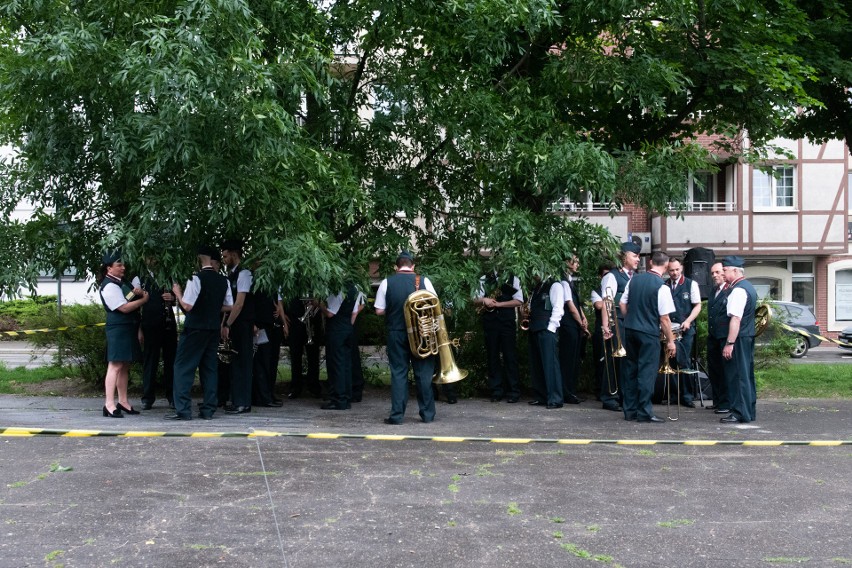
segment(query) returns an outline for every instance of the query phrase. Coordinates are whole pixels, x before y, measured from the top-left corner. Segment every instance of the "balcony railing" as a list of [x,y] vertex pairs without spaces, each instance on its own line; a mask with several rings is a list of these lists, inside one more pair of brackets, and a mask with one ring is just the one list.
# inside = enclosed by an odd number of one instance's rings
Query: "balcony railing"
[[548,212],[574,212],[578,213],[587,212],[621,212],[622,206],[616,203],[596,202],[588,202],[580,203],[565,199],[554,202],[548,207]]
[[729,202],[690,202],[686,204],[686,211],[695,212],[731,211],[736,211],[735,203]]

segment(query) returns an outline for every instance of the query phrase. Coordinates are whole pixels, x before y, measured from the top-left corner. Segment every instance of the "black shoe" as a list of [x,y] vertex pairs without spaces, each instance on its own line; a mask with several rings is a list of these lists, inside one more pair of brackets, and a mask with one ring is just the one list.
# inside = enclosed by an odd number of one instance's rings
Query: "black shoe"
[[384,421],[385,424],[390,425],[400,425],[401,423],[402,422],[395,421],[389,418],[385,418]]
[[602,408],[606,410],[613,411],[621,411],[623,410],[621,406],[617,405],[603,405]]
[[681,406],[688,408],[694,408],[696,407],[694,402],[693,401],[689,401],[687,402],[685,401],[681,403]]
[[534,406],[538,406],[545,405],[545,403],[543,401],[539,400],[532,400],[528,402],[528,404]]
[[721,424],[722,423],[738,423],[742,421],[739,418],[732,414],[729,414],[729,415],[720,419]]
[[192,420],[191,416],[179,415],[181,414],[173,413],[169,413],[164,416],[164,419],[168,420],[187,421]]
[[730,409],[718,408],[717,407],[714,411],[715,414],[727,414],[731,412]]
[[290,392],[287,396],[288,399],[293,400],[300,398],[300,393],[296,392]]
[[137,410],[133,409],[132,405],[129,409],[124,407],[121,403],[117,403],[116,407],[117,407],[117,409],[126,414],[133,415],[137,415],[141,413]]
[[490,402],[498,402],[502,401],[503,397],[501,396],[493,396],[490,398]]
[[239,406],[233,407],[226,408],[225,412],[229,414],[242,414],[251,412],[251,406]]
[[631,415],[625,416],[625,420],[628,421],[637,421],[637,417],[634,413],[634,415]]
[[342,405],[337,403],[329,402],[330,403],[323,404],[320,408],[324,410],[346,410],[350,409],[350,405]]
[[142,407],[141,405],[142,410],[151,410],[153,407],[152,403],[147,402],[143,402]]
[[661,423],[665,422],[665,420],[656,416],[652,416],[648,419],[641,420],[637,420],[637,422],[644,423]]
[[509,403],[513,404],[519,402],[519,397],[508,397],[506,400],[507,403]]
[[558,404],[550,403],[546,405],[546,409],[555,409],[562,408],[563,406],[563,404]]
[[458,401],[456,397],[454,396],[447,398],[447,403],[450,404],[456,404]]
[[578,404],[582,403],[586,399],[581,399],[573,395],[568,395],[568,396],[564,398],[564,402],[568,404]]
[[360,396],[353,396],[349,402],[358,403],[362,402],[362,396],[358,395]]
[[715,405],[712,405],[704,407],[709,410],[715,410],[720,407]]
[[201,419],[204,420],[208,420],[208,421],[213,419],[213,415],[208,413],[201,413],[197,416]]
[[104,405],[102,412],[104,417],[118,418],[122,418],[124,417],[118,405],[115,410],[111,413]]
[[268,407],[276,408],[284,406],[282,401],[276,401],[272,401],[267,403],[261,404],[255,406]]

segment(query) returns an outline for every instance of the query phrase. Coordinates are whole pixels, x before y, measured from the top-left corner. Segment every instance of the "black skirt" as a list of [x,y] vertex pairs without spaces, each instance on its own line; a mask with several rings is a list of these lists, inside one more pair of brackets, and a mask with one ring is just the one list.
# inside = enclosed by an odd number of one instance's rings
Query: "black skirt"
[[138,327],[135,322],[130,324],[110,325],[106,325],[107,355],[107,362],[136,362],[141,360],[141,350],[137,336]]

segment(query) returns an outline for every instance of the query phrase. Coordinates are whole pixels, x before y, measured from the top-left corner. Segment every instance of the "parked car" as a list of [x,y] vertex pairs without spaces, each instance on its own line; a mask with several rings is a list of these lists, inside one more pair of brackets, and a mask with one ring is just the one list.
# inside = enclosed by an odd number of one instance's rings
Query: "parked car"
[[843,329],[838,336],[839,340],[846,344],[839,344],[839,347],[847,349],[852,349],[852,325]]
[[[772,301],[771,306],[773,319],[786,324],[794,328],[801,329],[811,334],[807,336],[788,330],[783,331],[795,338],[795,344],[791,352],[791,357],[796,358],[804,357],[810,348],[816,347],[823,342],[812,334],[820,335],[820,328],[815,316],[809,306],[797,303]],[[765,342],[771,338],[771,332],[766,332],[761,339]],[[849,327],[850,333],[852,335],[852,327]]]

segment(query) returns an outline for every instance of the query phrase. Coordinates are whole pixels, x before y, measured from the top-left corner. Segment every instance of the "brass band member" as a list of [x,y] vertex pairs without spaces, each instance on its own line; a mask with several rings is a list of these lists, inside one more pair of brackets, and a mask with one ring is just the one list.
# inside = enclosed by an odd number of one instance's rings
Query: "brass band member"
[[197,368],[204,394],[198,417],[207,420],[212,419],[218,404],[217,395],[218,372],[217,367],[217,354],[220,336],[225,341],[229,336],[229,329],[222,325],[222,312],[233,304],[228,280],[214,269],[211,259],[217,253],[212,247],[200,246],[197,251],[200,270],[188,280],[183,291],[178,283],[173,284],[172,290],[181,308],[187,315],[176,354],[174,377],[174,393],[175,409],[173,413],[165,415],[166,420],[192,420],[191,390]]
[[668,255],[656,251],[651,257],[651,267],[648,272],[636,275],[631,279],[620,300],[620,309],[624,315],[626,360],[623,366],[624,373],[622,377],[623,404],[625,419],[641,422],[665,422],[654,414],[651,402],[660,361],[660,331],[665,335],[665,357],[674,357],[676,351],[669,315],[675,310],[670,291],[662,279],[668,265]]
[[328,390],[329,402],[320,407],[325,410],[350,410],[353,397],[353,362],[352,351],[357,348],[355,336],[355,321],[364,302],[364,297],[350,281],[340,293],[328,296],[325,305],[320,306],[326,319],[326,359],[328,375]]
[[177,330],[175,314],[172,308],[175,304],[175,298],[171,290],[159,285],[156,281],[153,270],[159,261],[153,257],[146,257],[146,275],[133,278],[133,287],[145,290],[149,295],[149,301],[141,309],[141,328],[143,340],[142,403],[142,410],[150,410],[155,402],[158,385],[157,377],[161,358],[163,363],[162,388],[168,401],[169,407],[173,407],[173,377],[174,363],[177,345]]
[[[618,386],[618,379],[613,362],[612,351],[616,348],[609,345],[613,334],[608,324],[604,326],[604,320],[609,318],[612,305],[605,300],[605,296],[599,287],[591,292],[590,299],[596,313],[595,326],[592,338],[593,352],[596,384],[599,391],[598,399],[602,402],[604,410],[622,411]],[[611,262],[604,262],[598,268],[598,274],[601,279],[613,269]]]
[[728,256],[723,261],[723,273],[728,286],[719,302],[724,305],[724,319],[719,309],[716,332],[717,336],[724,336],[725,344],[722,350],[730,414],[720,420],[724,423],[751,422],[756,419],[756,388],[754,372],[755,311],[757,302],[757,294],[752,284],[744,278],[744,260],[737,256]]
[[559,364],[557,342],[557,335],[564,310],[564,298],[562,286],[550,277],[543,279],[537,275],[533,277],[535,286],[531,293],[530,299],[529,351],[531,381],[534,399],[528,403],[532,405],[542,405],[549,409],[561,408],[563,404],[562,379]]
[[[693,324],[700,314],[702,302],[698,282],[684,276],[682,261],[678,258],[671,258],[668,266],[669,284],[676,310],[671,314],[671,321],[680,325],[681,337],[676,346],[677,350],[676,360],[678,370],[691,370],[692,349],[696,334],[696,330]],[[679,387],[682,399],[680,403],[687,407],[694,408],[694,395],[692,391],[692,381],[689,376],[678,372],[678,380],[682,382]],[[671,401],[673,403],[677,403],[676,399]],[[672,393],[673,398],[677,397]]]
[[230,404],[224,408],[226,412],[232,414],[243,414],[251,411],[254,340],[254,319],[255,315],[252,272],[242,264],[243,245],[241,241],[230,239],[223,242],[221,248],[222,258],[227,270],[227,277],[229,281],[234,302],[224,325],[230,329],[230,338],[233,349],[237,351],[230,364],[230,384],[229,395]]
[[435,403],[432,388],[432,379],[435,368],[435,357],[419,359],[411,353],[405,319],[404,310],[408,296],[417,290],[427,290],[435,294],[434,287],[429,279],[414,272],[414,258],[409,251],[401,251],[396,260],[396,273],[385,278],[380,285],[376,297],[375,306],[377,315],[385,316],[387,332],[387,351],[391,374],[391,409],[389,417],[383,421],[387,424],[397,425],[403,423],[408,397],[408,378],[409,368],[413,368],[420,417],[424,423],[432,422],[435,417]]
[[722,262],[715,262],[711,268],[711,276],[714,286],[713,290],[708,299],[708,326],[707,345],[708,377],[711,384],[713,404],[707,408],[713,410],[718,414],[728,414],[730,409],[724,372],[724,363],[722,352],[726,336],[719,331],[720,314],[716,311],[726,309],[726,302],[720,302],[720,299],[724,299],[724,292],[727,286],[723,272]]
[[[602,297],[611,299],[615,308],[615,322],[609,322],[613,314],[605,310],[601,315],[604,330],[614,329],[613,336],[625,338],[624,319],[622,313],[618,308],[620,300],[628,283],[639,266],[641,247],[630,241],[621,244],[621,266],[613,269],[602,278],[601,285]],[[614,349],[606,349],[607,364],[619,378],[623,376],[622,361],[624,357],[613,357]],[[608,392],[601,395],[603,408],[609,410],[618,410],[620,405],[621,391],[614,396]]]
[[584,401],[575,395],[581,367],[582,355],[584,351],[586,337],[589,333],[587,320],[582,308],[575,275],[579,268],[579,260],[573,253],[565,261],[566,265],[565,278],[559,283],[563,286],[564,306],[564,312],[559,329],[559,356],[564,402],[568,404],[579,404]]
[[149,300],[149,294],[140,288],[134,288],[124,278],[126,270],[119,251],[105,253],[102,260],[103,278],[100,284],[100,297],[106,311],[107,371],[105,378],[105,403],[102,411],[103,417],[123,418],[122,412],[129,414],[140,414],[130,404],[128,396],[129,370],[131,363],[138,360],[140,354],[139,343],[142,334],[139,328],[139,308]]
[[488,386],[490,390],[491,402],[499,402],[505,397],[507,403],[517,403],[520,397],[520,382],[518,366],[516,308],[524,303],[524,298],[519,279],[512,275],[504,277],[494,272],[480,278],[480,288],[479,295],[474,302],[480,309],[487,355],[488,373]]

